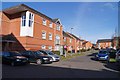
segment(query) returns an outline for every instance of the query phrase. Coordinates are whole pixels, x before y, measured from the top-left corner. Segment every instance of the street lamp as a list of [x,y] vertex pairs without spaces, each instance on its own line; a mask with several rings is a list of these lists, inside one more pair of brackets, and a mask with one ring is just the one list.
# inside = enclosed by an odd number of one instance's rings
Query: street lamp
[[72,29],[73,29],[75,28],[71,28],[71,35],[72,33]]

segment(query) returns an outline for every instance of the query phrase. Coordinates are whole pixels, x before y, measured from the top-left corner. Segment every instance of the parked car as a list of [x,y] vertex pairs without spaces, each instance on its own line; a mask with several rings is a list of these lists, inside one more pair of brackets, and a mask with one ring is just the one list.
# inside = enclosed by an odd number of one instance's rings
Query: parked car
[[28,58],[28,61],[31,62],[38,64],[47,63],[52,63],[52,57],[44,55],[43,54],[43,53],[35,51],[25,51],[20,53],[22,54],[22,55]]
[[44,54],[49,56],[52,57],[53,61],[56,62],[60,60],[60,57],[56,54],[55,54],[52,52],[48,50],[40,50],[38,51],[44,53]]
[[108,62],[110,62],[111,59],[115,59],[116,56],[116,52],[118,52],[114,49],[110,48],[106,50],[109,52],[108,58]]
[[96,59],[99,60],[108,60],[109,54],[107,50],[100,50],[96,56]]
[[120,50],[118,50],[116,54],[116,58],[115,56],[116,62],[120,63]]
[[15,52],[0,52],[1,55],[2,53],[2,63],[9,64],[11,64],[13,66],[23,64],[27,64],[28,62],[28,58],[25,57],[20,54],[21,53]]

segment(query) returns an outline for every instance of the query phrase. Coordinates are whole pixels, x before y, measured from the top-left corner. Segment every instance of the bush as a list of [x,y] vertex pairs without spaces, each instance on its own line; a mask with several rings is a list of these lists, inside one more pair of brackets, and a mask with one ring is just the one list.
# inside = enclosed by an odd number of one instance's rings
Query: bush
[[60,51],[51,51],[54,53],[58,55],[60,55]]

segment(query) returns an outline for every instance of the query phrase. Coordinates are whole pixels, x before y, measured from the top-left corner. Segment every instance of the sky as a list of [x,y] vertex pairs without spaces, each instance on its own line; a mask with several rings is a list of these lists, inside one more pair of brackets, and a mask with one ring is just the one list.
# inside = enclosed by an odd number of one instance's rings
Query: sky
[[[8,8],[12,6],[14,6],[20,4],[25,4],[34,9],[50,17],[51,18],[60,18],[61,21],[63,26],[63,30],[69,32],[73,33],[74,34],[82,39],[84,39],[92,42],[93,43],[97,43],[95,42],[99,39],[110,39],[115,32],[115,28],[118,27],[118,3],[116,2],[8,2],[3,2],[2,5],[2,9]],[[73,28],[72,30],[70,29]]]

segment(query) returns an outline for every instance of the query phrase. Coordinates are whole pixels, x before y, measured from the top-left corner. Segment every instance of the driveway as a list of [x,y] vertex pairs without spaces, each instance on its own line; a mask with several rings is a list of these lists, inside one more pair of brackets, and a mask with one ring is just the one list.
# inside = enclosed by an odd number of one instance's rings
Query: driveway
[[95,61],[94,58],[94,54],[96,53],[92,52],[88,52],[84,54],[85,55],[80,56],[64,61],[56,62],[51,64],[47,64],[39,65],[29,64],[25,66],[20,66],[12,67],[8,65],[3,65],[3,70],[2,68],[3,72],[3,78],[119,78],[120,74],[118,70],[118,66],[117,68],[116,64],[106,64],[105,62]]

